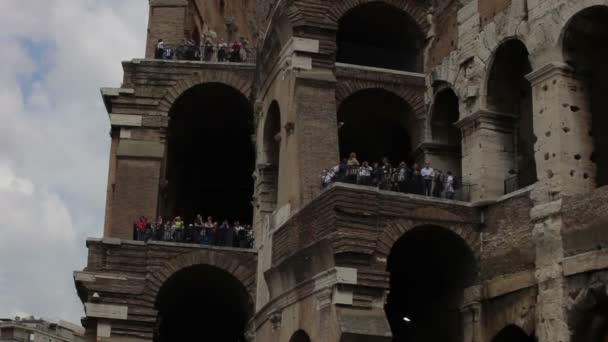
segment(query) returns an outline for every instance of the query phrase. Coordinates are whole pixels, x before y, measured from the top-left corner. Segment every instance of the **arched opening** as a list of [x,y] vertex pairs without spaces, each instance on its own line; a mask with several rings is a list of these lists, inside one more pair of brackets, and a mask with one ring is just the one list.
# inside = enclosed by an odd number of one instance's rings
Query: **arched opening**
[[355,93],[343,101],[338,110],[338,120],[340,124],[339,132],[340,154],[343,159],[353,152],[357,153],[359,161],[378,162],[386,156],[394,166],[402,161],[411,162],[411,142],[408,130],[411,126],[412,112],[408,103],[398,96],[385,90],[379,89],[367,89]]
[[501,330],[492,340],[491,342],[535,342],[535,339],[533,337],[529,336],[519,327],[515,325],[509,325]]
[[337,34],[337,62],[351,64],[416,72],[422,72],[422,35],[415,21],[405,12],[400,9],[385,3],[377,1],[360,5],[348,11],[339,21],[339,26]]
[[460,119],[458,97],[452,89],[447,88],[438,92],[435,97],[433,108],[431,121],[433,142],[437,144],[440,154],[434,157],[434,167],[445,172],[450,171],[456,176],[461,176],[462,140],[461,129],[454,124]]
[[166,167],[166,184],[161,201],[161,213],[166,217],[182,216],[186,223],[191,223],[197,214],[212,216],[219,221],[226,219],[231,221],[238,220],[245,223],[251,223],[253,212],[251,202],[253,191],[253,173],[255,158],[252,140],[252,109],[246,97],[232,87],[218,83],[206,83],[194,87],[186,91],[174,104],[170,113],[170,124],[168,134],[168,151]]
[[462,322],[460,308],[464,289],[474,284],[477,278],[477,263],[474,255],[464,240],[454,233],[442,227],[426,226],[413,229],[402,236],[392,247],[387,263],[387,269],[390,273],[390,291],[384,308],[396,342],[411,342],[415,341],[436,342],[458,342],[462,340]]
[[608,126],[608,116],[606,112],[608,108],[608,84],[606,80],[608,76],[608,47],[606,43],[608,39],[608,6],[595,6],[582,11],[573,17],[566,28],[563,39],[563,45],[566,62],[573,67],[577,76],[584,81],[584,96],[588,102],[588,106],[572,106],[573,114],[576,115],[576,111],[590,109],[591,115],[590,133],[593,139],[593,151],[590,157],[596,167],[596,183],[598,187],[608,185],[608,135],[601,129]]
[[496,50],[488,82],[487,99],[488,109],[514,119],[513,133],[510,140],[507,135],[504,142],[505,159],[511,162],[505,165],[508,169],[503,171],[505,175],[513,175],[507,181],[506,192],[510,192],[536,183],[537,177],[534,147],[536,140],[533,124],[532,91],[530,82],[524,77],[532,71],[528,52],[525,46],[521,41],[513,39],[504,43]]
[[280,158],[281,136],[281,117],[279,105],[276,101],[273,101],[270,107],[264,124],[263,135],[263,140],[264,148],[263,153],[264,163],[259,170],[261,179],[259,185],[262,189],[262,195],[266,198],[262,198],[263,211],[269,213],[275,210],[277,205],[278,199],[279,163]]
[[157,296],[156,307],[158,311],[158,318],[153,341],[157,342],[192,341],[204,340],[223,342],[245,342],[244,335],[246,325],[252,314],[252,303],[245,287],[235,277],[223,270],[207,265],[196,265],[182,270],[171,276],[162,286]]
[[299,330],[295,332],[289,341],[290,342],[311,342],[311,341],[308,335],[305,331],[301,330]]
[[578,325],[573,328],[575,328],[572,340],[572,342],[604,342],[608,341],[608,297],[606,294],[605,289],[592,290],[591,295],[596,304],[581,315],[578,319]]

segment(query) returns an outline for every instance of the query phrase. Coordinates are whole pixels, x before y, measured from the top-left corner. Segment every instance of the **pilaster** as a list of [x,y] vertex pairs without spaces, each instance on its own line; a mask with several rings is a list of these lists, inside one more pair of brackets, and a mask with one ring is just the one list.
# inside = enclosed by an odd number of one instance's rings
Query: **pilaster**
[[471,201],[494,199],[504,195],[504,181],[509,176],[509,171],[515,168],[514,130],[516,117],[512,115],[486,110],[480,110],[456,123],[462,130],[463,142],[463,154],[462,163],[463,181],[471,185]]

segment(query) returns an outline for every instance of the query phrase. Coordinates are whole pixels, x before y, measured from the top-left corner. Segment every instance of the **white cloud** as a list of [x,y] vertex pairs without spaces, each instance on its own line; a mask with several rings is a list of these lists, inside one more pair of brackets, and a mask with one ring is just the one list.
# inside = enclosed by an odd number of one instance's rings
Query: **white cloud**
[[142,0],[0,0],[0,13],[6,14],[0,22],[0,44],[3,48],[0,59],[0,194],[0,317],[26,313],[38,316],[60,318],[78,322],[82,312],[73,284],[72,271],[83,268],[86,261],[85,237],[90,235],[99,236],[102,232],[109,140],[109,123],[98,90],[102,86],[118,86],[122,78],[121,61],[142,56],[144,52],[147,12],[147,2]]

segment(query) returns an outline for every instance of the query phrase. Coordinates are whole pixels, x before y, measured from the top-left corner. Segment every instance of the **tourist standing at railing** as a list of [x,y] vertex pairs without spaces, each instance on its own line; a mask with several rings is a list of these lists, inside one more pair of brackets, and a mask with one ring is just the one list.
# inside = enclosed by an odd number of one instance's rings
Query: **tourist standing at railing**
[[241,43],[237,40],[235,40],[232,45],[231,49],[231,53],[230,60],[233,62],[241,62],[241,47],[242,49]]
[[382,165],[380,166],[381,174],[382,177],[380,185],[380,189],[385,190],[390,190],[391,188],[392,165],[389,163],[388,158],[384,157],[386,158],[382,158]]
[[405,162],[401,162],[397,171],[397,180],[398,188],[399,192],[406,193],[408,193],[407,192],[408,170],[407,165]]
[[421,175],[421,171],[419,166],[416,162],[413,166],[412,171],[412,175],[410,185],[410,192],[414,194],[422,195],[423,193],[423,179]]
[[436,170],[435,173],[434,177],[433,192],[433,197],[441,198],[444,190],[444,178],[441,170]]
[[134,223],[134,225],[136,232],[136,240],[141,241],[145,241],[145,239],[146,229],[148,224],[147,220],[144,216],[140,216],[138,220]]
[[173,236],[172,226],[170,221],[168,221],[164,223],[163,232],[163,241],[171,241]]
[[351,183],[355,184],[357,181],[357,176],[360,165],[359,161],[357,160],[356,153],[352,152],[350,154],[346,164],[347,167],[346,172],[346,177],[345,181]]
[[217,224],[213,222],[213,218],[210,216],[208,216],[207,220],[204,224],[205,235],[204,237],[206,246],[207,245],[213,245],[215,244],[216,226]]
[[202,243],[204,239],[205,232],[203,228],[203,219],[201,214],[197,214],[196,218],[194,222],[194,228],[195,234],[194,232],[195,237],[193,241],[195,243]]
[[217,58],[218,62],[225,62],[227,59],[227,45],[223,38],[221,38],[219,43],[218,45]]
[[450,199],[454,199],[455,189],[455,179],[451,171],[447,171],[446,186],[446,198]]
[[358,171],[358,184],[367,186],[371,185],[372,181],[372,174],[373,168],[369,165],[367,161],[364,161]]
[[212,39],[209,37],[207,37],[204,42],[203,49],[203,61],[207,61],[208,62],[212,61],[212,60],[214,53],[214,45]]
[[180,242],[182,242],[184,238],[184,228],[185,230],[184,222],[181,218],[180,216],[177,216],[174,221],[173,227],[175,236],[175,241]]
[[156,45],[155,55],[155,59],[164,59],[165,51],[163,39],[159,39]]
[[425,166],[421,171],[421,175],[423,179],[423,195],[430,196],[432,195],[432,191],[433,179],[434,171],[432,167],[431,168],[431,163],[427,161],[425,164]]

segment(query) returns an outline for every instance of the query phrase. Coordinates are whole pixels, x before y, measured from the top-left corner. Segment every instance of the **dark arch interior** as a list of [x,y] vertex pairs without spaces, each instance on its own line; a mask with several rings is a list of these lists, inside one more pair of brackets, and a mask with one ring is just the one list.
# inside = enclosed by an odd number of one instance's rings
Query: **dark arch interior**
[[208,265],[197,265],[180,271],[168,279],[162,286],[157,298],[157,309],[159,313],[154,341],[159,342],[191,341],[244,342],[244,335],[245,327],[251,315],[251,303],[246,289],[236,278],[224,271]]
[[608,136],[602,128],[608,127],[608,117],[607,113],[608,107],[608,84],[606,80],[608,76],[608,44],[608,6],[596,6],[582,11],[573,18],[566,29],[564,37],[564,52],[567,63],[571,65],[577,74],[588,81],[585,93],[589,102],[592,119],[593,152],[591,159],[596,163],[596,183],[597,187],[608,185]]
[[487,101],[489,109],[504,114],[516,115],[517,119],[515,130],[516,134],[514,148],[515,159],[512,168],[518,173],[519,187],[522,188],[534,184],[537,180],[534,146],[536,139],[534,132],[533,121],[532,92],[531,86],[525,76],[531,72],[532,68],[528,58],[528,52],[524,44],[518,40],[509,40],[500,46],[496,52],[489,79]]
[[608,341],[608,297],[603,289],[601,290],[593,290],[591,296],[595,296],[596,305],[582,314],[575,329],[572,342],[603,342]]
[[452,89],[447,89],[439,91],[436,96],[433,107],[432,120],[431,119],[433,142],[445,145],[445,152],[438,157],[446,169],[444,171],[450,171],[459,177],[461,174],[462,142],[461,129],[454,124],[459,120],[459,101],[457,96]]
[[249,102],[240,92],[228,86],[217,83],[208,83],[190,89],[176,101],[171,111],[171,119],[168,138],[168,161],[166,171],[168,187],[164,193],[164,207],[162,211],[166,216],[182,215],[190,223],[198,213],[207,216],[213,216],[219,220],[227,219],[250,223],[252,218],[253,173],[255,158],[252,140],[252,110]]
[[477,265],[474,255],[463,240],[455,234],[444,228],[432,226],[418,227],[407,233],[394,244],[388,259],[388,270],[390,274],[390,290],[385,307],[386,314],[393,332],[394,341],[399,342],[423,341],[428,342],[456,342],[462,340],[460,308],[463,290],[474,283],[477,277]]
[[387,91],[378,89],[370,89],[357,92],[345,100],[340,106],[338,113],[338,120],[343,124],[339,130],[340,154],[344,159],[351,152],[356,152],[360,162],[367,161],[371,163],[375,161],[380,161],[385,156],[395,165],[401,161],[411,162],[411,144],[407,124],[411,114],[411,110],[408,104],[398,96]]
[[421,34],[415,21],[405,12],[393,6],[380,2],[375,2],[361,5],[347,12],[339,21],[339,27],[337,35],[337,62],[407,71],[421,72],[422,68]]
[[449,89],[446,89],[439,92],[436,96],[433,108],[432,123],[432,127],[433,141],[449,145],[461,145],[461,133],[459,128],[455,124],[459,119],[459,100],[453,90]]
[[493,338],[491,342],[535,342],[535,339],[532,337],[527,335],[522,329],[515,325],[509,325],[503,329]]
[[289,341],[290,342],[309,342],[311,341],[307,333],[302,330],[297,330],[299,331],[296,331]]

